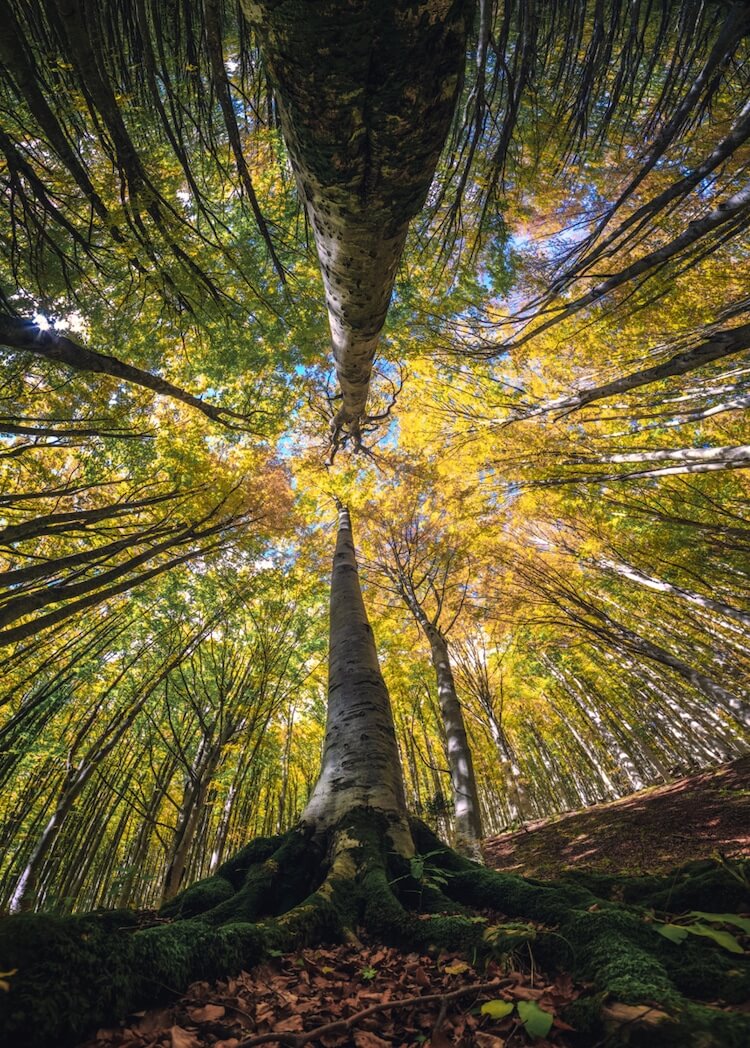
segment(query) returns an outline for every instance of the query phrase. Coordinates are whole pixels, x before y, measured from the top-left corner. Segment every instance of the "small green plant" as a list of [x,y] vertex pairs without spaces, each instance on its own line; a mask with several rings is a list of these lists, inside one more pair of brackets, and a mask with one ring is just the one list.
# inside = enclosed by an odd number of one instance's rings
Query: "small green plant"
[[410,860],[410,872],[412,877],[422,885],[429,888],[440,889],[448,883],[448,878],[442,869],[435,864],[428,862],[432,857],[441,854],[441,850],[434,850],[423,855],[415,855]]
[[367,981],[371,981],[378,975],[377,969],[369,965],[364,967],[360,971],[360,975],[363,980]]
[[495,999],[481,1005],[481,1013],[495,1020],[504,1018],[512,1014],[515,1009],[527,1033],[534,1038],[545,1038],[552,1027],[554,1016],[542,1008],[534,1001],[521,1000],[516,1003],[500,999]]
[[410,877],[420,885],[419,902],[420,906],[422,895],[425,889],[440,890],[448,883],[448,877],[440,867],[429,861],[432,857],[443,853],[437,849],[430,852],[415,855],[409,860],[410,872],[388,882],[393,885]]
[[744,953],[743,947],[732,933],[725,929],[712,927],[711,925],[730,925],[739,929],[746,934],[750,934],[750,919],[731,914],[710,913],[702,911],[692,911],[684,917],[678,919],[685,923],[667,923],[655,922],[654,927],[657,932],[676,944],[683,942],[689,934],[709,938],[730,952],[738,954]]
[[490,925],[484,930],[483,939],[490,947],[494,954],[501,956],[511,952],[523,945],[532,942],[536,938],[538,930],[533,924],[522,922],[508,922],[497,925]]

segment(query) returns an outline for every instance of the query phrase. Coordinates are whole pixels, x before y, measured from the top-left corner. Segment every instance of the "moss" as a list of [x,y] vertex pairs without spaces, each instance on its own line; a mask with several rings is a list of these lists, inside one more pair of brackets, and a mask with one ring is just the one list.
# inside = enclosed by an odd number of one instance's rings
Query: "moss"
[[299,945],[307,945],[327,941],[340,941],[344,931],[340,910],[336,903],[318,892],[314,892],[293,909],[279,917],[265,926],[270,936],[274,937],[274,943],[279,948],[287,950]]
[[[18,969],[10,980],[11,989],[4,997],[0,1029],[0,1040],[7,1044],[37,1046],[59,1045],[81,1038],[89,1029],[131,1006],[134,990],[133,936],[99,917],[59,918],[42,915],[18,915],[0,920],[0,969]],[[123,916],[117,913],[116,920],[121,921]]]
[[[612,926],[612,921],[594,920],[589,922],[575,917],[561,929],[561,934],[573,943],[576,953],[575,966],[578,977],[592,981],[598,988],[605,989],[618,1001],[635,1004],[656,1000],[662,1007],[676,1002],[679,997],[663,964],[651,950],[637,941],[635,936]],[[600,915],[590,914],[594,918]]]
[[279,835],[270,837],[258,837],[245,846],[217,869],[217,875],[228,881],[235,890],[239,889],[244,881],[246,875],[251,868],[259,863],[263,862],[282,846],[286,835]]
[[[677,945],[658,935],[643,909],[597,899],[591,887],[621,888],[632,879],[584,876],[551,885],[479,868],[446,851],[443,864],[451,872],[446,892],[465,904],[491,907],[509,915],[540,921],[552,930],[537,937],[533,953],[543,967],[568,969],[579,980],[591,984],[597,992],[577,1002],[568,1019],[594,1042],[606,1036],[608,1044],[669,1045],[679,1046],[740,1045],[750,1044],[750,1018],[686,1000],[684,996],[738,1002],[746,998],[750,983],[749,960],[727,953],[714,944],[689,940]],[[640,878],[631,895],[652,905],[669,898],[688,910],[701,904],[712,911],[733,909],[728,904],[739,896],[716,893],[720,887],[730,885],[733,877],[715,863],[691,865],[669,877]],[[632,1025],[615,1030],[603,1029],[599,1016],[604,998],[631,1004],[652,1003],[672,1015],[675,1021],[655,1027]]]
[[214,926],[236,921],[251,921],[262,917],[284,913],[296,906],[316,887],[321,875],[321,848],[311,841],[311,832],[303,828],[297,828],[276,841],[278,845],[270,855],[265,848],[260,853],[267,855],[264,861],[252,865],[236,892],[202,914],[202,919]]
[[229,898],[244,885],[249,871],[259,864],[264,862],[282,846],[288,835],[256,838],[219,867],[215,875],[197,882],[185,889],[160,908],[160,915],[170,917],[191,917],[211,909]]
[[161,926],[144,930],[134,937],[134,959],[140,978],[137,994],[140,1001],[156,1000],[167,991],[180,991],[196,979],[211,979],[232,974],[259,961],[263,956],[267,940],[262,928],[248,923],[235,922],[216,929],[208,929],[200,920],[186,920],[167,926]]
[[712,860],[702,860],[689,863],[664,875],[620,876],[585,870],[567,872],[561,883],[571,883],[584,888],[603,899],[619,899],[628,903],[635,903],[662,911],[676,913],[694,909],[708,910],[714,912],[736,912],[750,909],[750,892],[726,865]]
[[[729,871],[718,863],[693,863],[677,871],[670,877],[655,879],[659,882],[638,891],[638,900],[658,910],[675,913],[697,909],[715,912],[734,912],[750,910],[750,891],[731,875]],[[635,890],[626,886],[623,896],[627,901],[636,898]]]
[[711,948],[705,941],[689,938],[682,943],[674,946],[668,964],[670,976],[678,990],[687,997],[709,1000],[721,999],[730,1004],[737,1004],[750,999],[750,964],[746,958],[740,958],[719,948]]
[[[390,850],[387,818],[362,808],[344,818],[331,837],[316,842],[305,828],[251,845],[208,879],[181,893],[175,922],[137,931],[137,916],[127,911],[100,912],[72,919],[29,914],[0,921],[0,968],[17,968],[0,1025],[0,1033],[11,1045],[61,1048],[129,1010],[151,1004],[199,979],[215,979],[253,965],[271,948],[288,950],[304,944],[336,939],[363,922],[374,937],[409,949],[461,949],[473,962],[533,939],[534,958],[548,971],[561,967],[595,990],[572,1007],[569,1020],[592,1042],[612,1035],[599,1018],[604,999],[636,1004],[652,1003],[672,1014],[675,1022],[652,1029],[633,1025],[616,1031],[612,1044],[730,1046],[750,1043],[750,1017],[687,1001],[686,997],[739,1003],[750,992],[750,961],[693,937],[677,945],[657,934],[643,910],[603,900],[591,892],[595,884],[614,892],[618,879],[609,877],[606,884],[578,877],[553,885],[490,871],[442,846],[425,827],[415,832],[417,846],[446,876],[439,888],[413,879],[410,862]],[[632,893],[643,901],[680,889],[695,906],[694,888],[726,884],[728,873],[714,864],[694,865],[668,878],[640,878]],[[507,914],[493,938],[485,939],[486,924],[469,919],[466,908],[481,906]],[[728,909],[725,896],[713,896],[706,910]],[[536,921],[545,926],[540,930],[518,921]]]
[[189,918],[210,910],[235,894],[235,890],[229,881],[217,875],[198,882],[188,888],[162,907],[159,915],[166,917],[174,917]]

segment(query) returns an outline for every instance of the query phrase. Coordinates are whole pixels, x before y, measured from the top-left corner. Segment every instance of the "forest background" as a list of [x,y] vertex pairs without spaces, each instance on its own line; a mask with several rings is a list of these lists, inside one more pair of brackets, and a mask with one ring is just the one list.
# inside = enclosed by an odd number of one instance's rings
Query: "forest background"
[[60,5],[6,4],[0,140],[2,167],[0,546],[0,783],[0,895],[4,905],[58,913],[115,905],[153,906],[216,867],[252,837],[294,826],[316,781],[325,722],[326,601],[335,498],[347,503],[355,520],[366,599],[392,701],[410,809],[452,839],[451,747],[424,621],[447,641],[476,778],[483,833],[597,801],[747,752],[748,732],[748,380],[748,18],[743,4],[666,3],[661,17],[623,15],[618,5],[553,4],[535,20],[480,4],[455,118],[425,205],[409,228],[361,431],[336,430],[337,395],[315,248],[281,135],[278,109],[253,37],[232,11],[206,2],[198,30],[185,7]]

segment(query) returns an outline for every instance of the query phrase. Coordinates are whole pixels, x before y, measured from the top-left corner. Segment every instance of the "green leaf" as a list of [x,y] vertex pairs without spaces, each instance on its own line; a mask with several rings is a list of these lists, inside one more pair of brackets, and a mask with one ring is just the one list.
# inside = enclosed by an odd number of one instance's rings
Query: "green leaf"
[[424,861],[420,856],[415,856],[410,859],[410,865],[411,873],[415,880],[421,880],[424,870]]
[[657,932],[674,943],[681,943],[687,937],[688,929],[684,927],[672,924],[654,924],[653,926]]
[[692,925],[686,926],[686,930],[693,934],[703,936],[711,939],[729,951],[738,954],[744,954],[743,949],[734,936],[728,932],[711,928],[706,925],[696,923]]
[[546,1037],[552,1027],[553,1015],[539,1007],[535,1001],[522,1001],[518,1002],[517,1007],[519,1015],[528,1034],[533,1037],[541,1038]]
[[732,924],[748,934],[750,934],[750,918],[743,918],[738,915],[729,913],[710,913],[699,911],[692,911],[690,916],[697,917],[710,923],[727,923]]
[[490,1001],[483,1003],[481,1007],[481,1013],[487,1015],[493,1019],[501,1019],[510,1014],[514,1009],[514,1003],[500,999],[495,999]]

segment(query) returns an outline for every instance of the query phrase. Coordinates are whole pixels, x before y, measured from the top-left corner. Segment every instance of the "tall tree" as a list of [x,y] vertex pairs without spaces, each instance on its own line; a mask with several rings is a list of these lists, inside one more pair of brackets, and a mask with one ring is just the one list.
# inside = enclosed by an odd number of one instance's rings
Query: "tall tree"
[[448,637],[460,614],[466,597],[468,578],[456,578],[468,565],[461,563],[461,553],[447,543],[444,537],[430,532],[429,524],[422,517],[418,506],[403,523],[387,523],[380,539],[379,558],[374,566],[392,592],[403,601],[429,644],[442,720],[445,731],[454,805],[457,849],[473,858],[481,858],[482,827],[475,773],[462,710],[455,683]]

